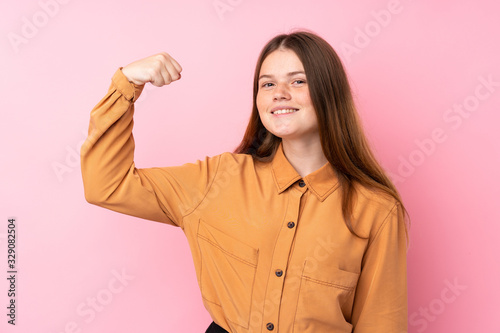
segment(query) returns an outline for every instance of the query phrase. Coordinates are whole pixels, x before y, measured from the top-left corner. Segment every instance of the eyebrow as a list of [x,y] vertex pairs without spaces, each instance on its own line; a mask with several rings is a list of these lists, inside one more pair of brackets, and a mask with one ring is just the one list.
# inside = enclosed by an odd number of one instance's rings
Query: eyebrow
[[[291,72],[287,73],[288,78],[289,77],[299,74],[305,74],[305,72],[303,71],[293,71],[295,72]],[[260,76],[258,80],[260,81],[261,79],[266,78],[271,78],[274,76],[269,74],[268,74],[264,74]]]

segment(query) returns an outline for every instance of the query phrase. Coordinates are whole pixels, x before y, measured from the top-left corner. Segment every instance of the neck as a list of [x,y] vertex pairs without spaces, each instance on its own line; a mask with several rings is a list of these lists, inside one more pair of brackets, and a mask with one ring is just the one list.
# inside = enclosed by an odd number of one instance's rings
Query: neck
[[283,152],[290,163],[302,178],[325,165],[328,161],[322,150],[321,143],[318,136],[317,140],[310,141],[300,140],[289,140],[283,139]]

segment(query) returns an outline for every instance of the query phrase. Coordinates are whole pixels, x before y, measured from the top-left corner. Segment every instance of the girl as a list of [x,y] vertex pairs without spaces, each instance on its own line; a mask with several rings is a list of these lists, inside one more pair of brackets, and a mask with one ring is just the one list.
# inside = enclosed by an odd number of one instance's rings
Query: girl
[[243,140],[234,152],[227,152],[180,166],[140,169],[135,168],[132,130],[134,105],[146,83],[162,86],[180,79],[182,68],[168,53],[162,53],[134,62],[116,71],[107,94],[92,111],[88,138],[82,147],[81,156],[85,196],[88,202],[123,213],[181,227],[189,243],[204,304],[214,321],[205,332],[312,332],[401,333],[407,331],[407,292],[406,259],[407,242],[406,211],[397,191],[373,156],[359,123],[345,70],[333,48],[322,38],[312,32],[298,31],[276,36],[265,45],[258,59],[254,77],[252,113]]

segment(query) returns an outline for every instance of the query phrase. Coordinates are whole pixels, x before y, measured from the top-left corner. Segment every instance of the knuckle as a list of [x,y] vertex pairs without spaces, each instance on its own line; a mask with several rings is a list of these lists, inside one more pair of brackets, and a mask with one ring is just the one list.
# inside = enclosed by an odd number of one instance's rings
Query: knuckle
[[164,61],[169,59],[169,57],[168,53],[164,52],[163,52],[158,55],[160,60]]
[[156,64],[160,64],[164,62],[165,61],[165,57],[162,53],[158,54],[154,56],[154,60]]
[[163,61],[159,59],[158,59],[154,62],[154,66],[155,70],[157,70],[163,66]]
[[156,71],[154,67],[151,67],[147,69],[147,73],[149,76],[150,77],[154,77],[156,73]]

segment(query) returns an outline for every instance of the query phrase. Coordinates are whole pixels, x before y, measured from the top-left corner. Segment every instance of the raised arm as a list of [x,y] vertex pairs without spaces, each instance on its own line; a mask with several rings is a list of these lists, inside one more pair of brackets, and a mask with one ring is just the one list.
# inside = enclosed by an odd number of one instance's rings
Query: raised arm
[[159,87],[180,79],[181,66],[168,53],[161,53],[156,55],[134,62],[121,69],[117,70],[112,79],[112,83],[106,95],[94,108],[91,113],[88,136],[81,149],[81,167],[86,201],[91,203],[123,213],[148,219],[172,224],[176,224],[175,219],[165,206],[157,188],[169,182],[168,173],[159,168],[155,170],[151,169],[139,170],[135,168],[134,159],[134,140],[132,135],[134,103],[140,95],[144,86],[148,82]]

